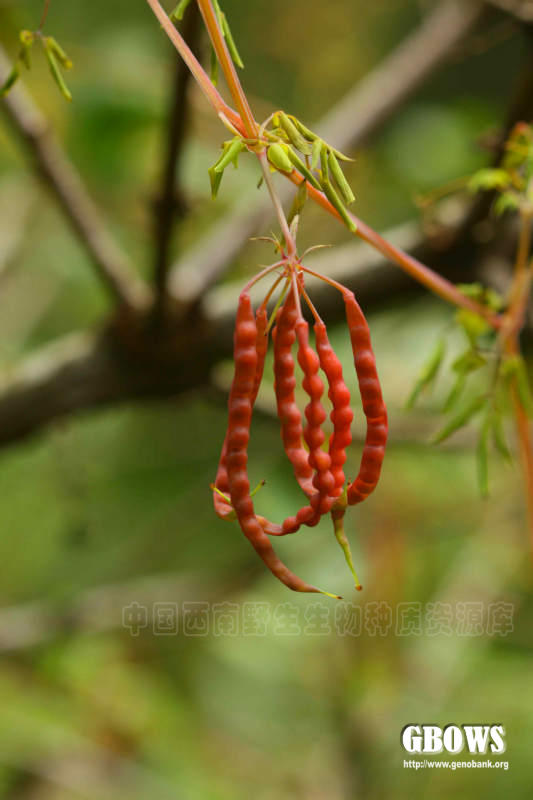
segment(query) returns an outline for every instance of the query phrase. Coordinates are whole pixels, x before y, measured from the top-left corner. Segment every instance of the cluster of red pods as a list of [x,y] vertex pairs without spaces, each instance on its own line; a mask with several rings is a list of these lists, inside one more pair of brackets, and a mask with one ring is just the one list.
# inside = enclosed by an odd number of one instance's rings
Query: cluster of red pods
[[[228,425],[213,490],[214,507],[218,516],[227,520],[237,519],[243,532],[272,573],[293,591],[327,593],[304,581],[291,572],[276,555],[269,537],[295,533],[302,525],[314,527],[323,515],[331,513],[335,532],[354,576],[357,589],[361,588],[353,567],[349,546],[343,528],[343,519],[347,506],[363,502],[375,488],[379,478],[387,439],[387,413],[383,399],[366,319],[352,292],[340,284],[303,266],[299,259],[284,256],[283,260],[263,270],[248,283],[239,296],[234,336],[234,375],[228,403]],[[252,413],[263,374],[270,330],[273,341],[276,403],[284,449],[306,501],[297,513],[278,524],[255,513],[247,467]],[[340,291],[343,298],[367,430],[358,476],[346,484],[344,469],[347,448],[352,442],[351,426],[353,418],[350,394],[343,377],[342,366],[329,341],[326,327],[305,290],[304,272],[320,278]],[[297,341],[297,359],[304,376],[302,386],[309,398],[305,411],[306,425],[302,425],[302,416],[295,399],[295,361],[291,350]],[[254,313],[249,289],[259,280],[275,271],[279,272],[277,279]],[[324,391],[320,370],[327,379],[333,429],[326,448],[323,427],[328,416],[321,402]],[[315,350],[309,343],[309,326],[302,313],[302,298],[308,306],[314,320]],[[283,286],[276,307],[269,321],[267,306],[279,284]]]

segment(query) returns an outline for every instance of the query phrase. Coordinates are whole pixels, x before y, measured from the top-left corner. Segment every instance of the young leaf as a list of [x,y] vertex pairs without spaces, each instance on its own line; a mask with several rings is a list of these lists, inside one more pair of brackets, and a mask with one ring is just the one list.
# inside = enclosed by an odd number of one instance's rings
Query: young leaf
[[185,12],[191,1],[192,0],[180,0],[174,9],[169,16],[170,16],[171,21],[175,23],[182,20]]
[[48,35],[46,42],[46,48],[50,50],[60,63],[64,68],[68,70],[72,68],[73,63],[66,53],[56,40],[52,37]]
[[492,190],[502,190],[508,187],[511,182],[511,178],[509,174],[506,170],[497,168],[486,168],[480,170],[473,175],[468,184],[469,191],[474,192]]
[[493,206],[493,211],[496,216],[501,216],[508,212],[513,212],[519,210],[520,206],[520,199],[519,195],[511,191],[507,191],[499,195],[495,200]]
[[348,205],[355,200],[352,190],[341,168],[334,153],[330,150],[328,154],[328,165],[332,175],[340,191],[344,201]]
[[493,444],[501,455],[507,462],[511,462],[512,458],[505,436],[502,416],[500,412],[494,410],[491,420],[491,428]]
[[45,46],[45,52],[49,65],[51,73],[63,96],[68,102],[72,101],[72,96],[65,82],[54,53],[49,46]]
[[446,413],[450,412],[455,406],[462,394],[465,387],[467,378],[466,373],[459,373],[447,397],[443,407],[443,412]]
[[301,159],[289,148],[287,154],[292,163],[301,173],[310,184],[314,186],[317,190],[321,191],[321,186],[317,179],[307,167]]
[[343,203],[329,180],[328,154],[327,146],[323,143],[321,151],[321,188],[331,204],[336,210],[351,232],[355,233],[357,229],[354,222],[347,211]]
[[412,409],[414,406],[420,394],[424,389],[429,387],[434,381],[444,358],[446,347],[444,340],[440,339],[436,344],[427,361],[424,365],[409,397],[405,405],[405,409]]
[[211,81],[215,87],[218,85],[218,81],[219,67],[218,60],[215,51],[213,47],[211,47],[210,58],[210,77]]
[[508,380],[514,378],[517,392],[521,403],[528,416],[533,415],[533,403],[527,370],[524,360],[519,354],[508,358],[503,363],[501,369],[502,376]]
[[476,449],[476,455],[478,482],[481,496],[485,498],[489,496],[489,455],[488,448],[489,434],[491,427],[491,422],[490,415],[487,416],[482,425]]
[[311,166],[311,170],[315,170],[318,166],[320,160],[323,143],[321,139],[316,138],[312,145]]
[[486,359],[476,351],[470,348],[455,360],[452,365],[452,369],[457,373],[466,375],[486,365]]
[[431,443],[436,444],[441,443],[458,430],[466,425],[483,407],[486,403],[487,399],[485,395],[481,395],[474,398],[459,412],[432,438]]
[[22,30],[19,35],[19,39],[21,44],[21,48],[19,56],[20,59],[24,64],[28,70],[31,68],[31,49],[35,39],[34,34],[30,31],[26,30]]
[[311,155],[312,151],[312,146],[299,131],[287,115],[281,111],[279,113],[279,119],[282,129],[283,129],[292,145],[301,153],[305,155]]
[[224,172],[219,172],[215,171],[215,167],[213,165],[208,171],[210,179],[211,189],[211,195],[213,200],[216,199],[222,178]]
[[222,155],[213,168],[216,173],[222,173],[224,170],[231,162],[236,163],[236,159],[241,151],[245,148],[245,146],[240,138],[234,138],[231,142],[225,143],[225,148]]
[[486,334],[492,330],[488,322],[479,315],[466,309],[460,309],[455,316],[457,323],[462,327],[473,346],[475,346],[480,336]]
[[306,182],[302,181],[299,185],[288,215],[287,220],[290,225],[295,217],[299,216],[303,210],[307,199],[307,191]]
[[239,68],[244,69],[244,64],[239,53],[231,31],[225,14],[221,12],[223,34],[227,44],[232,60]]
[[7,94],[19,78],[20,74],[19,68],[17,63],[15,62],[11,70],[7,76],[4,82],[0,87],[0,97],[7,95]]

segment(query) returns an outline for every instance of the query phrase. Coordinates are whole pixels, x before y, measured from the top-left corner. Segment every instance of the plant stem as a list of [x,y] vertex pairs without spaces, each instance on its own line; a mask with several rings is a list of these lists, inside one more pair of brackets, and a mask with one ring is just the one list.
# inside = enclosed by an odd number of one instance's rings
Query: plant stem
[[222,113],[238,128],[242,128],[241,117],[227,105],[210,80],[207,74],[183,38],[172,23],[158,0],[146,0],[171,42],[176,48],[187,65],[200,88],[209,102],[218,114]]
[[291,259],[296,256],[296,245],[292,235],[280,200],[277,194],[272,178],[268,161],[265,152],[261,152],[258,156],[262,171],[264,180],[270,195],[275,212],[279,222],[282,233],[285,239],[287,250],[287,256]]
[[247,136],[252,139],[257,137],[258,127],[245,94],[243,90],[234,65],[218,22],[211,0],[197,0],[202,15],[211,41],[225,77],[227,84],[242,120]]
[[39,33],[42,29],[46,21],[48,15],[50,4],[50,0],[45,0],[45,2],[41,18],[39,24],[38,29]]
[[[417,281],[448,302],[459,307],[467,309],[483,317],[493,328],[498,329],[501,324],[501,317],[461,293],[454,284],[436,273],[416,259],[384,239],[368,225],[351,213],[349,214],[356,226],[355,234],[368,243]],[[342,221],[338,213],[323,193],[318,191],[307,183],[308,195],[318,204],[332,215]],[[289,176],[294,184],[299,184],[304,180],[296,170]]]

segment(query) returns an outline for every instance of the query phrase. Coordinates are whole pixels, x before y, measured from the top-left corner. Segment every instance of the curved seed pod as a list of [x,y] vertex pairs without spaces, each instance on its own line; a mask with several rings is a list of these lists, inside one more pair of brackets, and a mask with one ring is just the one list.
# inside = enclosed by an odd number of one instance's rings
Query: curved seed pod
[[[226,434],[214,484],[213,498],[215,513],[222,519],[231,520],[235,519],[235,513],[229,498],[229,481],[227,473],[227,434]],[[268,345],[268,319],[266,307],[261,306],[257,311],[256,316],[257,335],[256,342],[257,362],[253,388],[251,397],[252,407],[255,403],[262,378]]]
[[235,372],[229,400],[229,415],[226,459],[231,501],[236,513],[241,529],[263,561],[277,578],[293,591],[319,593],[320,590],[297,577],[279,559],[255,515],[247,471],[247,452],[253,404],[252,400],[257,366],[257,328],[254,317],[249,294],[244,291],[239,298],[234,341],[234,352]]
[[374,490],[378,481],[384,456],[388,430],[387,413],[383,399],[370,338],[370,332],[365,317],[352,292],[347,291],[343,293],[354,360],[363,407],[367,423],[367,433],[358,474],[355,480],[347,488],[347,503],[351,505],[361,502]]
[[344,485],[345,479],[343,468],[346,458],[346,449],[352,442],[351,425],[354,416],[350,403],[350,393],[343,379],[342,365],[332,348],[328,338],[325,324],[317,321],[314,327],[317,352],[321,367],[327,378],[329,386],[328,395],[333,407],[330,418],[334,426],[334,430],[329,441],[329,453],[331,460],[331,471],[335,480],[335,489],[340,491]]
[[322,426],[327,416],[321,402],[324,387],[322,381],[318,375],[319,367],[319,358],[309,344],[308,323],[301,317],[296,324],[296,335],[299,343],[298,356],[298,361],[304,374],[303,387],[309,396],[310,400],[305,409],[305,415],[308,423],[304,431],[304,438],[309,448],[308,463],[315,472],[312,482],[316,492],[310,499],[311,505],[318,517],[330,510],[335,498],[335,480],[331,470],[331,456],[322,449],[325,438]]
[[272,333],[274,344],[274,360],[275,388],[278,416],[281,422],[281,433],[285,451],[293,467],[295,477],[305,494],[310,497],[315,491],[312,483],[313,469],[309,464],[307,452],[302,443],[302,433],[301,414],[295,399],[294,392],[296,381],[294,376],[295,365],[292,353],[292,346],[296,337],[295,329],[297,313],[293,294],[290,290],[284,304],[277,314],[277,321]]

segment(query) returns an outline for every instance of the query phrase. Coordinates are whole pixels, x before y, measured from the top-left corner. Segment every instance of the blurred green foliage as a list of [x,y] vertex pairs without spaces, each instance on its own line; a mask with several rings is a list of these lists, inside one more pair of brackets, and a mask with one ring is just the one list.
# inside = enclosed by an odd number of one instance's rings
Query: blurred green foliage
[[[448,324],[452,311],[425,299],[387,308],[369,319],[391,419],[392,439],[379,489],[365,505],[349,511],[347,529],[365,591],[354,598],[350,578],[327,522],[278,544],[280,553],[297,573],[363,607],[371,602],[508,602],[514,605],[514,631],[506,636],[385,636],[324,634],[279,635],[270,624],[265,636],[184,636],[154,636],[151,620],[135,637],[122,624],[122,609],[135,601],[151,609],[153,602],[266,602],[272,610],[290,602],[304,618],[316,600],[290,594],[266,572],[238,529],[213,516],[208,485],[213,478],[225,425],[224,404],[196,394],[171,402],[107,410],[57,424],[38,437],[0,452],[0,798],[7,800],[143,799],[234,800],[440,798],[530,798],[533,697],[530,690],[533,604],[519,470],[495,464],[490,500],[478,499],[470,436],[459,437],[441,451],[425,444],[436,425],[431,411],[441,406],[450,387],[444,382],[412,417],[401,410],[431,343]],[[26,81],[56,128],[115,232],[144,274],[150,273],[151,200],[160,162],[172,53],[144,2],[94,0],[84,5],[53,0],[47,26],[74,59],[69,82],[75,101],[68,108],[50,83],[44,64],[35,63]],[[488,157],[476,143],[480,135],[500,124],[522,55],[523,41],[516,33],[479,55],[466,48],[360,153],[349,170],[358,214],[379,228],[405,220],[414,214],[414,195],[484,165]],[[421,5],[413,0],[382,3],[261,0],[250,5],[224,0],[245,65],[244,83],[259,114],[281,105],[312,125],[417,22]],[[0,243],[13,231],[7,208],[16,200],[23,226],[15,255],[1,274],[0,361],[5,371],[24,352],[69,331],[95,324],[109,308],[107,298],[63,220],[32,181],[21,150],[8,129],[0,125],[0,214]],[[404,771],[399,731],[408,723],[504,723],[511,770]],[[187,143],[182,178],[193,212],[175,233],[175,252],[183,251],[220,215],[255,191],[255,165],[245,160],[238,173],[228,173],[216,204],[210,203],[207,170],[226,134],[196,97],[193,134]],[[281,452],[275,419],[258,413],[252,436],[252,479],[268,478],[257,505],[277,519],[292,511],[299,499]],[[1,42],[13,55],[18,29],[34,27],[42,9],[39,0],[0,3]],[[345,234],[311,208],[302,225],[302,245],[339,241]],[[245,274],[259,259],[258,245],[249,245],[229,277]],[[351,375],[345,331],[338,328],[331,336]],[[360,440],[351,450],[348,473],[356,471]],[[361,436],[360,411],[353,426]],[[269,403],[268,384],[259,399]],[[325,605],[332,621],[335,603]]]

